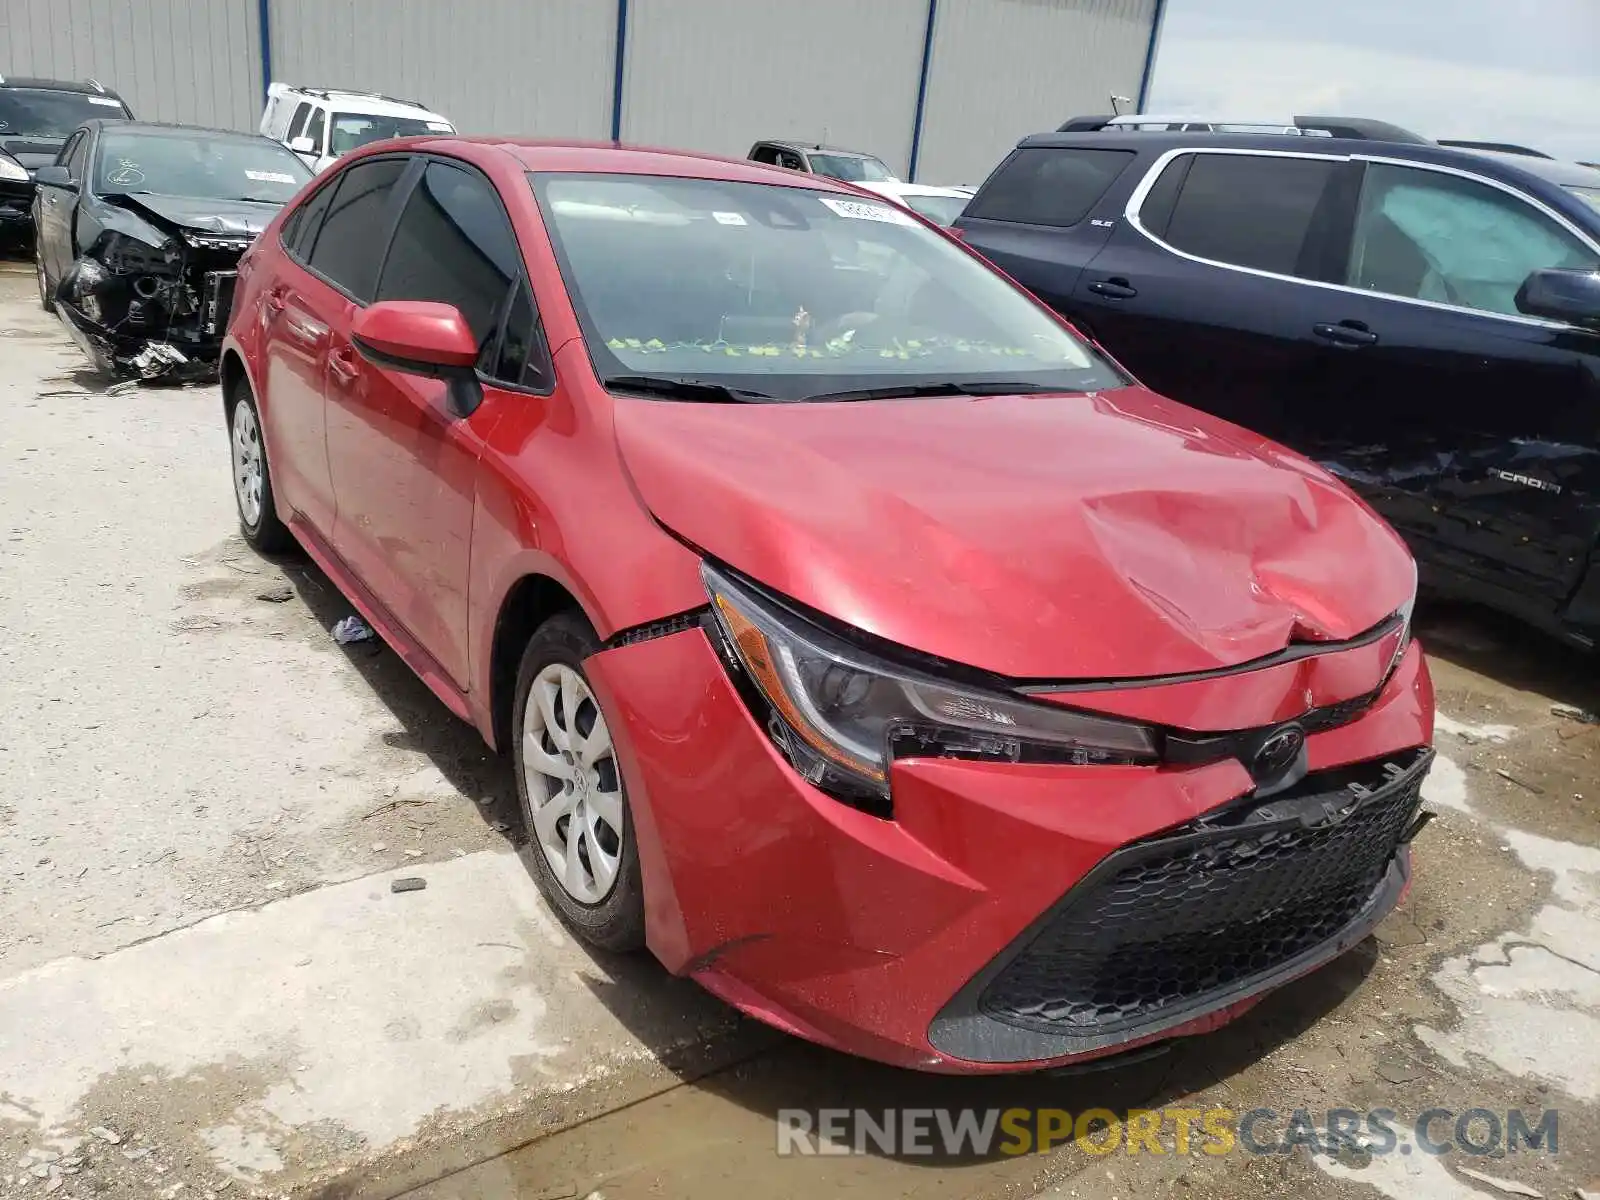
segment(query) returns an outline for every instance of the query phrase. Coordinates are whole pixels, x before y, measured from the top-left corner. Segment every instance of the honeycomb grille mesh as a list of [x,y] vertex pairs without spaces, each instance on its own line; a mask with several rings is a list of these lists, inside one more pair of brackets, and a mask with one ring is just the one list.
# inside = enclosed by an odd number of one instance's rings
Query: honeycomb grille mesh
[[[1222,829],[1203,819],[1120,851],[1075,893],[983,991],[979,1007],[995,1019],[1027,1027],[1079,1034],[1110,1033],[1158,1020],[1165,1011],[1195,1002],[1277,968],[1334,937],[1359,917],[1375,894],[1419,805],[1422,770],[1415,768],[1373,790],[1343,787],[1312,799],[1336,810],[1356,805],[1339,823],[1307,828],[1297,820],[1249,820]],[[1253,811],[1260,818],[1283,810],[1270,799]]]

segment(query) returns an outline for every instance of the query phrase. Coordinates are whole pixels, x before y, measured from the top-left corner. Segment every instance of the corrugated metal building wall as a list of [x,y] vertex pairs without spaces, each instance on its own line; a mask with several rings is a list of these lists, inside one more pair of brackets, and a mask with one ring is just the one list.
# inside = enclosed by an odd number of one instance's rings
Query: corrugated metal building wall
[[1109,112],[1113,93],[1137,99],[1157,11],[1157,0],[939,0],[917,176],[928,181],[979,183],[1019,139],[1027,133],[1053,129],[1069,116]]
[[622,136],[625,140],[742,156],[758,139],[782,137],[831,142],[872,150],[902,172],[908,164],[928,0],[806,0],[802,5],[759,0],[632,0],[625,66]]
[[610,137],[617,8],[614,0],[270,0],[270,35],[274,78],[302,85],[357,88],[414,99],[449,116],[464,132],[601,139]]
[[80,80],[93,77],[122,94],[138,118],[254,129],[261,113],[262,91],[257,0],[0,0],[0,73]]
[[[760,137],[819,139],[875,153],[901,172],[916,158],[918,180],[978,183],[1022,134],[1056,126],[1070,114],[1107,111],[1111,93],[1137,97],[1162,0],[631,0],[25,0],[0,0],[0,73],[99,79],[123,92],[139,117],[255,129],[260,115],[264,56],[273,78],[301,84],[363,88],[417,99],[451,117],[464,132],[609,138],[741,155]],[[268,15],[266,47],[261,38],[261,13]]]

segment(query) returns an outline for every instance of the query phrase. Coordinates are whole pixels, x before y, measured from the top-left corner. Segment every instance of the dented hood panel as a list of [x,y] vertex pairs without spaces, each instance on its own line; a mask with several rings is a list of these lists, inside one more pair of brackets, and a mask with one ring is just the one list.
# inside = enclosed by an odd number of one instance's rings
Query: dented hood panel
[[118,201],[144,210],[172,226],[207,233],[246,236],[253,236],[261,233],[276,215],[280,205],[153,194],[116,196]]
[[617,397],[616,426],[623,457],[644,501],[664,526],[772,589],[894,643],[1015,678],[1106,679],[1145,677],[1233,666],[1279,651],[1292,641],[1341,640],[1370,629],[1407,601],[1415,578],[1410,556],[1396,535],[1339,483],[1305,460],[1237,428],[1134,387],[1096,395],[923,399],[786,406],[689,404]]

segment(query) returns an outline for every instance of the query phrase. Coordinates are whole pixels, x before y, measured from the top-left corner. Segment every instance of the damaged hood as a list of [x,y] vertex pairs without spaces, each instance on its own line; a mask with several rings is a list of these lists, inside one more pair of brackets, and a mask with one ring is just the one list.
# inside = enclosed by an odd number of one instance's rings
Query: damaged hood
[[236,201],[147,193],[122,195],[106,198],[155,216],[165,225],[203,233],[244,236],[254,236],[262,232],[276,215],[281,205],[268,202]]
[[1109,679],[1163,675],[1235,666],[1281,650],[1293,641],[1346,640],[1377,625],[1409,600],[1416,578],[1409,554],[1396,535],[1342,485],[1304,459],[1236,428],[1135,387],[1097,394],[776,405],[692,404],[616,397],[619,449],[644,502],[665,527],[771,589],[891,642],[1014,678]]

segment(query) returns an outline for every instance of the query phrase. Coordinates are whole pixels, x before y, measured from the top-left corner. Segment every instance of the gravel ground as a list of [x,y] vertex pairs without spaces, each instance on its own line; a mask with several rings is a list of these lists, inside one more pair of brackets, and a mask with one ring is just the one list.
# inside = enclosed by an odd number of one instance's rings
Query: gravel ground
[[[1477,611],[1426,607],[1420,620],[1444,714],[1412,896],[1372,939],[1332,966],[1279,992],[1234,1026],[1148,1062],[1089,1075],[978,1080],[922,1077],[845,1059],[753,1028],[647,961],[599,959],[572,944],[538,901],[519,856],[510,774],[381,646],[336,646],[328,632],[349,607],[304,560],[262,561],[236,538],[216,389],[145,389],[109,396],[35,299],[28,263],[0,264],[0,528],[7,586],[0,590],[0,1196],[420,1195],[425,1196],[950,1196],[1419,1197],[1428,1200],[1600,1191],[1600,724],[1598,665]],[[778,1159],[774,1123],[780,1108],[1159,1106],[1392,1109],[1406,1122],[1427,1107],[1560,1110],[1560,1153],[1499,1155],[1094,1155],[1070,1144],[1042,1157],[939,1160],[879,1153]],[[396,895],[393,879],[416,876],[427,889]]]

